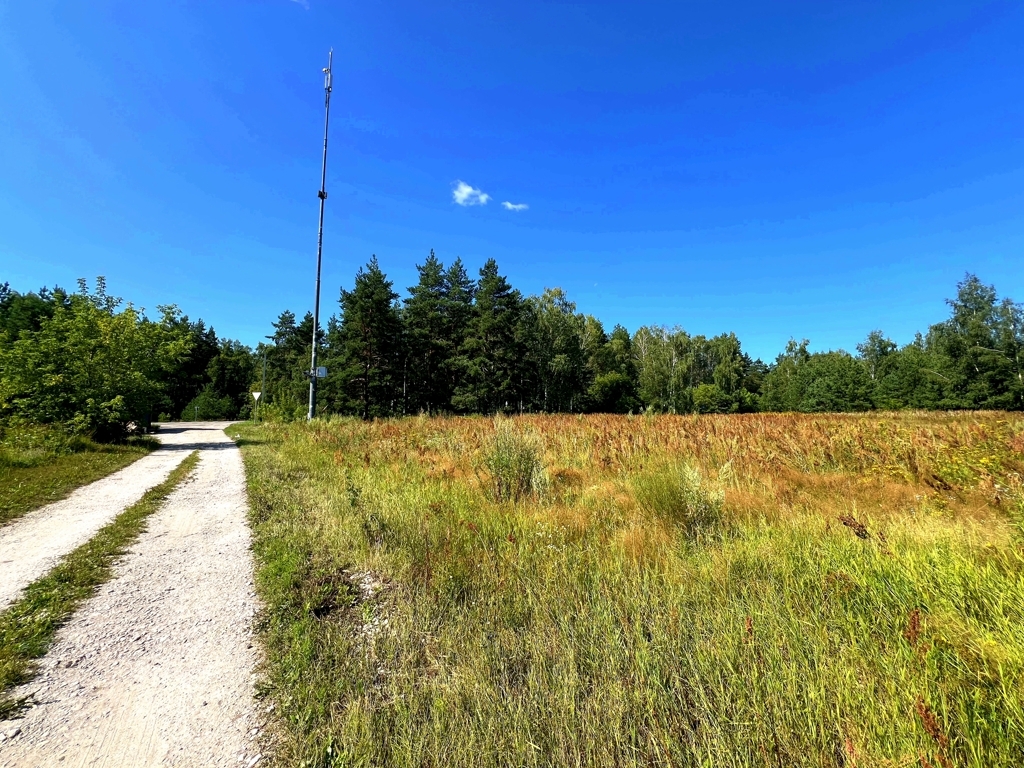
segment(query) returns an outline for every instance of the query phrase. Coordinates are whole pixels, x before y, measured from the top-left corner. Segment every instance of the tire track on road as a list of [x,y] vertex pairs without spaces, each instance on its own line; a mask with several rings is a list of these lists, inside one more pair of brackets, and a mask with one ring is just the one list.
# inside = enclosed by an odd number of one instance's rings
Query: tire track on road
[[240,451],[219,429],[201,453],[199,465],[191,478],[176,489],[117,568],[116,573],[59,633],[51,653],[43,660],[39,677],[18,693],[31,694],[35,703],[21,720],[0,724],[0,731],[18,726],[20,734],[0,744],[0,766],[102,766],[106,768],[161,765],[186,766],[247,765],[256,757],[252,732],[260,727],[253,701],[253,675],[257,657],[251,623],[257,604],[253,585],[244,473]]
[[196,448],[208,444],[212,435],[220,434],[227,424],[200,423],[193,425],[176,425],[162,428],[158,436],[162,447],[121,470],[76,490],[67,498],[30,512],[0,529],[0,611],[16,600],[24,588],[53,568],[61,558],[88,540],[106,524],[142,497],[145,492],[159,484]]

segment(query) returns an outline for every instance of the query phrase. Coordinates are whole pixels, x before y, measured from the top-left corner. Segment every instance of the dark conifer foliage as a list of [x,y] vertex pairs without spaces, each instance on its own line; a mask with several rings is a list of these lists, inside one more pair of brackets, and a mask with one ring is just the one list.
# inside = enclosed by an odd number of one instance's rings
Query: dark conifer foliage
[[523,381],[521,367],[525,358],[526,346],[521,325],[524,311],[522,295],[499,273],[496,261],[490,258],[481,269],[475,292],[473,308],[468,321],[465,336],[455,358],[454,365],[461,375],[461,381],[451,401],[455,411],[489,413],[505,410],[523,410]]
[[66,305],[68,300],[66,292],[59,288],[55,288],[51,291],[45,287],[34,293],[21,294],[11,290],[8,282],[0,284],[0,332],[5,332],[9,340],[17,339],[22,331],[37,332],[40,328],[43,320],[51,318],[56,304]]
[[[694,337],[679,327],[645,326],[632,333],[616,325],[609,334],[598,319],[582,313],[560,288],[523,298],[491,258],[473,281],[459,258],[446,267],[432,251],[418,268],[418,280],[402,301],[374,256],[356,275],[352,290],[341,289],[340,312],[318,331],[321,359],[330,372],[319,388],[318,413],[375,418],[421,413],[580,412],[730,413],[756,411],[861,411],[871,409],[1024,409],[1024,308],[968,273],[949,302],[949,316],[901,348],[878,329],[870,332],[853,354],[840,350],[811,353],[808,340],[792,340],[772,364],[750,358],[734,333]],[[120,435],[130,426],[156,418],[234,419],[252,414],[251,390],[261,390],[261,413],[279,418],[303,418],[307,405],[312,313],[300,320],[287,309],[271,324],[272,332],[256,350],[218,336],[200,320],[192,321],[173,306],[159,307],[159,321],[109,295],[101,277],[92,291],[83,280],[74,295],[57,288],[22,294],[0,283],[0,426],[21,420],[63,424],[69,429],[108,438]]]
[[461,260],[457,258],[445,272],[445,284],[446,294],[445,357],[441,365],[445,378],[443,410],[453,410],[452,399],[464,382],[465,369],[460,362],[460,353],[466,341],[474,311],[474,304],[476,293],[476,284],[469,276]]
[[377,259],[374,255],[368,265],[357,273],[353,290],[340,290],[341,317],[331,357],[340,367],[337,377],[345,404],[364,418],[403,413],[404,407],[403,389],[408,385],[402,369],[402,326],[397,303],[398,295],[378,265]]
[[[424,411],[430,413],[448,408],[450,398],[449,375],[446,364],[452,356],[451,334],[449,328],[448,289],[444,267],[432,251],[423,265],[418,265],[419,283],[409,288],[409,297],[404,300],[404,320],[405,362],[403,370],[406,409],[412,412]],[[410,381],[415,385],[408,387]]]
[[[179,334],[189,339],[189,350],[177,365],[169,372],[165,387],[166,394],[169,401],[165,410],[174,417],[193,418],[196,412],[193,401],[201,391],[205,389],[209,381],[207,370],[218,355],[219,347],[217,335],[213,328],[207,328],[201,319],[193,322],[185,315],[171,317],[169,321],[172,328]],[[240,392],[246,392],[248,381],[241,385]],[[218,407],[218,412],[225,409]],[[192,409],[187,408],[192,403]]]

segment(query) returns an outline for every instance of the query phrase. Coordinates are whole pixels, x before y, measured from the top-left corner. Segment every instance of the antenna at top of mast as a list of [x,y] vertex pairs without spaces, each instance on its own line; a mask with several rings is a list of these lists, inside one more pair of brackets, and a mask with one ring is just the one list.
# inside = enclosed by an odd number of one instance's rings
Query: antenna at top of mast
[[329,94],[332,89],[332,72],[331,70],[333,54],[333,48],[331,48],[329,52],[329,62],[327,67],[322,70],[325,76],[325,81],[324,85],[325,91]]

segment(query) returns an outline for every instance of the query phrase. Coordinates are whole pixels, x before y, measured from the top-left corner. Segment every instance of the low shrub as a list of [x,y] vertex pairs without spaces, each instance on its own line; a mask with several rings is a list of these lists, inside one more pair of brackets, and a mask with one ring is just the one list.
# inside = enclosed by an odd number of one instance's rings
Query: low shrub
[[539,437],[516,428],[512,421],[499,419],[495,423],[495,432],[485,447],[485,464],[490,476],[490,491],[496,501],[517,501],[537,491],[543,482],[542,450]]
[[693,539],[718,529],[722,523],[724,496],[722,491],[711,488],[696,469],[685,464],[639,474],[632,481],[634,496],[642,510],[679,528],[687,539]]

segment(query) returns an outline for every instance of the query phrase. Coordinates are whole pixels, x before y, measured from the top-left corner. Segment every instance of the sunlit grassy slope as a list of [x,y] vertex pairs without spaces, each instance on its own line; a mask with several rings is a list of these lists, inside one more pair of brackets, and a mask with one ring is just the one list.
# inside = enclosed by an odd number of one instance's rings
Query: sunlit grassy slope
[[636,417],[529,417],[497,422],[482,418],[241,426],[253,510],[258,586],[267,607],[260,627],[268,650],[264,686],[280,717],[276,758],[284,765],[492,766],[645,765],[774,766],[1018,766],[1024,763],[1024,499],[1024,417],[993,413],[948,415]]
[[65,498],[76,489],[100,479],[125,467],[153,450],[156,444],[152,439],[136,440],[129,444],[105,445],[81,437],[52,439],[53,433],[41,427],[14,435],[6,434],[0,441],[0,526],[5,524],[37,508]]

